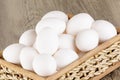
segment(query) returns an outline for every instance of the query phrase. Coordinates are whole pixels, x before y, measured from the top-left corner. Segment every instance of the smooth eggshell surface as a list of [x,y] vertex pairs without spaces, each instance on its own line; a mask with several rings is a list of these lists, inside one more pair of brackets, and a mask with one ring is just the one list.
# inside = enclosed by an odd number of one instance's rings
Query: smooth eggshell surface
[[24,69],[33,71],[32,63],[34,58],[34,57],[38,55],[37,51],[33,48],[31,47],[25,47],[21,50],[20,57],[20,61],[21,65]]
[[55,73],[56,71],[57,65],[55,60],[51,55],[45,54],[40,54],[34,58],[33,63],[33,68],[36,73],[41,76],[49,76]]
[[85,30],[84,30],[78,33],[76,37],[76,45],[79,50],[85,52],[83,51],[88,51],[93,49],[98,46],[99,41],[99,37],[96,31],[92,29],[87,29]]
[[52,55],[56,52],[59,46],[59,38],[57,34],[55,33],[53,29],[49,28],[45,28],[42,30],[41,31],[39,34],[39,36],[38,34],[36,40],[35,45],[36,49],[40,52],[39,53],[43,54],[46,53]]
[[66,34],[62,34],[60,35],[59,36],[59,43],[60,41],[59,47],[60,49],[63,48],[71,49],[76,50],[75,41],[74,36],[72,35]]
[[12,63],[19,64],[20,62],[19,56],[22,48],[25,46],[21,44],[19,44],[15,43],[17,44],[12,44],[5,48],[5,50],[3,52],[3,58],[7,61]]
[[69,34],[74,35],[75,35],[80,31],[86,29],[90,29],[92,24],[94,21],[94,20],[89,14],[85,13],[81,13],[79,14],[78,14],[74,16],[68,21],[67,26],[66,32]]
[[64,12],[60,11],[51,11],[49,12],[42,17],[42,20],[48,18],[57,18],[62,20],[66,22],[68,21],[68,17]]
[[25,31],[21,36],[19,40],[19,43],[22,44],[26,45],[27,46],[32,46],[35,41],[36,37],[36,33],[34,29],[30,29],[30,30]]
[[39,34],[42,29],[46,27],[50,27],[51,28],[55,31],[57,31],[55,32],[59,34],[64,32],[66,28],[66,23],[63,21],[56,18],[46,18],[46,19],[39,21],[37,25],[36,24],[36,29],[35,29],[37,34]]
[[55,54],[54,57],[57,63],[57,67],[59,71],[60,68],[62,68],[68,65],[77,59],[78,59],[78,56],[76,52],[71,49],[62,49],[58,50]]
[[100,42],[103,42],[110,39],[116,35],[117,35],[117,31],[112,23],[109,22],[104,20],[96,20],[92,25],[92,29],[93,27],[94,31],[95,29],[98,34],[100,39]]

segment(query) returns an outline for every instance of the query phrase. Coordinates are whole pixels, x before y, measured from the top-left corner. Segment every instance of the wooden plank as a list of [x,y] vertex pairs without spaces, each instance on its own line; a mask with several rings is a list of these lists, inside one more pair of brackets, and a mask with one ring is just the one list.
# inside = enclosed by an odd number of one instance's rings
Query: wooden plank
[[[107,20],[111,22],[116,26],[120,26],[120,21],[119,23],[120,15],[120,8],[119,10],[120,4],[120,0],[73,0],[52,0],[0,0],[0,36],[1,36],[0,41],[0,50],[2,50],[7,46],[10,44],[17,42],[18,42],[19,37],[25,30],[33,28],[43,15],[47,12],[53,10],[61,10],[65,12],[70,13],[76,14],[80,12],[86,12],[90,14],[96,19],[103,19]],[[119,69],[115,71],[109,77],[109,75],[102,80],[119,80],[120,73],[120,69]]]

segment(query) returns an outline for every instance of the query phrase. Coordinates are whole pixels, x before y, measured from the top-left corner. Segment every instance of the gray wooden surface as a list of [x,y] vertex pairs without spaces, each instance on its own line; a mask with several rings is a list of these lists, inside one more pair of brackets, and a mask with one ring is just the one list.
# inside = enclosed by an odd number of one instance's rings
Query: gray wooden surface
[[[120,0],[0,0],[0,50],[3,50],[7,45],[18,42],[19,37],[25,30],[29,29],[34,28],[36,24],[40,19],[43,15],[49,11],[54,10],[59,10],[63,11],[67,13],[71,13],[76,14],[82,12],[86,12],[90,14],[96,19],[103,19],[107,20],[111,22],[116,26],[120,26]],[[102,80],[120,80],[120,68],[114,71],[110,74],[103,78]]]

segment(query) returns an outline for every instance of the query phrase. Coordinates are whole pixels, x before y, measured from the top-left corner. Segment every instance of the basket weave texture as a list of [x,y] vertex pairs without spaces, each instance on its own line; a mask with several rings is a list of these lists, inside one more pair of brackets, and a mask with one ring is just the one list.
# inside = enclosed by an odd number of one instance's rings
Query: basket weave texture
[[[84,62],[70,71],[66,73],[57,79],[58,80],[89,80],[89,79],[98,75],[106,71],[106,69],[107,69],[111,66],[115,64],[115,63],[120,61],[120,41],[115,42],[114,44],[107,48],[101,51]],[[24,74],[19,74],[19,72],[14,72],[16,71],[12,70],[5,66],[1,65],[0,66],[0,80],[34,80],[28,77],[23,75]]]
[[30,78],[23,75],[24,74],[19,74],[19,72],[15,72],[15,71],[8,68],[2,65],[0,65],[0,80],[32,80],[34,79],[30,79]]

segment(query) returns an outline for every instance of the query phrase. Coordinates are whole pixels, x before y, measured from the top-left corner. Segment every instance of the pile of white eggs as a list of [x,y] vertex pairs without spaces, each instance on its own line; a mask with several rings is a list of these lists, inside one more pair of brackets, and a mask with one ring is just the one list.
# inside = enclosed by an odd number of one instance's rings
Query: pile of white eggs
[[[49,76],[55,73],[62,68],[63,68],[79,58],[79,56],[82,56],[82,52],[86,52],[91,50],[98,46],[99,43],[107,40],[110,39],[116,35],[117,35],[117,32],[115,28],[110,22],[103,20],[97,20],[95,21],[89,14],[85,13],[80,13],[74,16],[69,20],[68,19],[68,14],[67,16],[64,12],[58,11],[53,11],[49,12],[45,15],[42,18],[38,23],[35,29],[31,29],[27,31],[24,32],[21,36],[19,40],[19,43],[16,43],[9,46],[3,51],[3,58],[7,61],[16,64],[20,64],[24,69],[28,70],[33,71],[39,75],[42,76]],[[77,53],[77,52],[81,52],[81,53]]]

